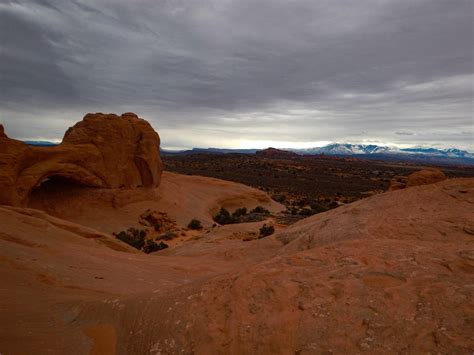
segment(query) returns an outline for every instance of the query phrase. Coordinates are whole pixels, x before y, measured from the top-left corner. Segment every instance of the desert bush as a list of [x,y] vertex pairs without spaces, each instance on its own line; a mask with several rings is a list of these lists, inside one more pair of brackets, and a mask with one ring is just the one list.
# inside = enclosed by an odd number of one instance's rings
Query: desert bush
[[275,201],[280,203],[284,203],[286,200],[286,196],[282,194],[275,194],[270,197]]
[[129,228],[128,230],[119,232],[120,233],[115,234],[116,238],[128,244],[137,249],[141,250],[145,244],[145,242],[146,232],[143,230],[139,230],[135,228]]
[[336,201],[332,201],[328,206],[329,209],[333,209],[339,206],[339,205]]
[[187,227],[192,230],[201,230],[203,227],[200,221],[196,219],[192,219],[189,223]]
[[313,214],[319,213],[327,211],[327,208],[324,206],[318,203],[315,203],[311,204],[311,209],[313,212]]
[[270,225],[268,226],[265,224],[260,228],[259,233],[260,231],[259,239],[262,238],[266,237],[274,233],[275,229],[274,230],[274,226]]
[[232,217],[236,218],[237,217],[243,216],[247,214],[247,208],[244,207],[236,209],[232,214]]
[[306,208],[307,207],[303,208],[299,211],[300,216],[301,215],[306,216],[310,216],[314,214],[312,209]]
[[241,223],[261,221],[265,219],[271,213],[260,205],[252,210],[248,214],[246,208],[244,207],[236,209],[231,215],[225,208],[221,208],[219,212],[213,217],[214,221],[222,225],[228,224]]
[[228,210],[222,207],[218,213],[213,217],[214,221],[222,225],[229,224],[237,223],[237,220],[231,216]]
[[147,254],[157,251],[161,250],[158,244],[152,240],[146,240],[145,244],[143,248],[143,252],[144,252]]
[[165,243],[161,241],[158,245],[158,247],[159,249],[157,250],[162,250],[168,248],[169,246]]
[[250,213],[258,213],[267,215],[270,214],[269,210],[268,210],[261,206],[259,206],[255,207],[252,211],[251,209]]

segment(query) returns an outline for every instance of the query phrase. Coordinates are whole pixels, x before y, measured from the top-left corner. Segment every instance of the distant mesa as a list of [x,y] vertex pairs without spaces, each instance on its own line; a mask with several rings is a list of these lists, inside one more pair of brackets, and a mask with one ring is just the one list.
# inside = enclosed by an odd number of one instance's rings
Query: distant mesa
[[288,159],[297,158],[298,154],[294,152],[283,150],[278,149],[271,147],[268,148],[263,150],[261,150],[256,152],[255,154],[260,157],[268,158],[273,159]]
[[157,187],[160,183],[163,167],[159,152],[160,138],[147,121],[140,118],[135,113],[125,113],[120,116],[115,114],[87,113],[82,120],[67,130],[60,145],[48,147],[35,147],[7,137],[2,126],[0,126],[0,204],[21,206],[27,204],[29,194],[44,182],[57,179],[81,186],[109,188]]

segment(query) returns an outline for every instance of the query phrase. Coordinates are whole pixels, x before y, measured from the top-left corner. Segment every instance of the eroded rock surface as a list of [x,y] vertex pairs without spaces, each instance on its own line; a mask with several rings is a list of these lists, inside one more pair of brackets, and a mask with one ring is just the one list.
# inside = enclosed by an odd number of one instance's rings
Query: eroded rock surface
[[[258,228],[247,223],[208,228],[209,232],[178,246],[147,255],[131,250],[118,250],[120,243],[105,233],[29,209],[0,206],[0,277],[2,281],[0,317],[7,327],[0,328],[0,347],[5,354],[50,353],[54,354],[99,353],[99,348],[116,349],[119,354],[400,354],[471,354],[474,347],[474,289],[473,285],[474,261],[473,235],[474,179],[451,179],[435,184],[414,187],[393,193],[380,194],[308,218],[263,239],[243,241],[233,236]],[[189,210],[199,218],[213,208],[222,205],[221,199],[251,191],[239,184],[201,177],[164,173],[161,188],[174,193],[167,202],[162,196],[154,202],[131,204],[126,210],[159,210],[174,211]]]
[[415,172],[409,175],[408,177],[404,176],[395,176],[392,180],[388,191],[394,191],[402,189],[409,187],[425,185],[436,183],[444,180],[448,177],[439,169],[431,168],[427,168]]
[[32,190],[49,179],[59,179],[83,186],[107,188],[118,188],[155,187],[159,185],[162,171],[162,164],[159,152],[160,138],[148,122],[131,113],[125,113],[121,115],[96,113],[87,115],[79,122],[67,130],[61,144],[53,147],[31,147],[20,141],[8,138],[1,126],[0,131],[0,204],[17,205],[25,205]]
[[407,187],[417,186],[430,184],[442,181],[447,178],[445,174],[440,170],[438,169],[425,169],[412,173],[408,178],[407,183]]

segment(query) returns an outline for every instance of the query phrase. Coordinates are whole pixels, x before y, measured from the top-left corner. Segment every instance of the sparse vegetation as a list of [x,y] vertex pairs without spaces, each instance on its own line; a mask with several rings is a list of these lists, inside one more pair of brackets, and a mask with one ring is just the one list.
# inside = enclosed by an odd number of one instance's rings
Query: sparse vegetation
[[213,217],[214,221],[222,225],[237,223],[237,220],[231,216],[230,212],[226,209],[222,207],[217,214]]
[[155,242],[151,240],[147,240],[143,248],[143,252],[147,254],[158,250],[157,247],[159,246]]
[[169,246],[161,241],[158,245],[154,240],[146,240],[146,233],[144,230],[140,230],[132,227],[125,231],[121,231],[115,234],[116,238],[147,254],[164,249]]
[[203,227],[200,221],[196,219],[192,219],[189,223],[187,227],[192,230],[201,230]]
[[236,209],[232,214],[232,217],[236,218],[239,217],[243,216],[247,214],[247,208],[244,207]]
[[286,199],[286,196],[283,194],[274,194],[270,197],[275,201],[281,203],[285,203]]
[[326,211],[329,209],[327,208],[321,204],[317,203],[312,203],[311,205],[311,209],[313,212],[313,214],[321,213]]
[[[223,179],[242,183],[259,189],[269,194],[272,199],[285,205],[288,212],[285,217],[287,222],[282,223],[293,223],[299,219],[337,207],[339,203],[350,203],[373,194],[387,190],[392,180],[398,179],[402,181],[419,167],[411,164],[361,160],[327,156],[303,156],[290,162],[284,159],[267,159],[257,155],[224,154],[220,155],[197,154],[164,156],[167,170],[182,173],[190,173]],[[262,215],[252,215],[252,211],[260,214],[263,210],[249,211],[245,214],[238,213],[234,216],[231,210],[229,215],[237,220],[233,220],[227,216],[223,216],[223,223],[237,223],[263,219]],[[473,176],[472,171],[465,168],[450,168],[450,177]],[[299,211],[305,208],[311,209],[311,213],[307,210]]]
[[226,208],[221,208],[217,214],[213,217],[214,221],[222,225],[238,223],[254,222],[259,221],[266,219],[270,212],[262,206],[258,206],[248,213],[247,212],[247,208],[243,207],[237,209],[231,214]]
[[300,210],[299,209],[299,214],[305,216],[310,216],[314,214],[313,210],[305,207]]
[[115,233],[116,238],[126,243],[139,250],[141,250],[145,244],[145,241],[146,233],[144,230],[140,230],[132,227],[125,231],[122,231],[116,234]]
[[270,211],[261,206],[258,206],[256,207],[252,210],[249,212],[252,213],[268,215],[270,214]]
[[273,234],[275,230],[273,225],[268,225],[268,226],[265,224],[260,228],[259,233],[260,231],[259,239],[266,237]]

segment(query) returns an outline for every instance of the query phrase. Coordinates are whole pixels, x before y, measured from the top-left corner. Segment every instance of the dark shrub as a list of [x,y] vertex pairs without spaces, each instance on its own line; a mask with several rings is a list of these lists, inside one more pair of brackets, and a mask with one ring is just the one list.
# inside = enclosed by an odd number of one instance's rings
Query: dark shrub
[[318,203],[315,203],[311,204],[311,209],[313,212],[313,214],[319,213],[327,211],[327,208],[324,206]]
[[235,223],[238,221],[232,217],[229,212],[229,211],[222,207],[218,213],[213,217],[214,221],[222,225]]
[[157,250],[162,250],[168,248],[168,245],[165,243],[161,241],[158,245],[158,247],[159,249]]
[[146,233],[144,230],[139,230],[135,228],[130,228],[126,231],[122,231],[117,234],[116,233],[116,238],[132,246],[137,249],[142,249],[145,243],[145,239]]
[[255,207],[252,211],[251,209],[250,213],[258,213],[267,215],[270,214],[269,210],[268,210],[261,206],[259,206]]
[[143,248],[143,252],[147,253],[148,254],[157,251],[161,250],[159,244],[158,244],[152,240],[147,240]]
[[189,229],[194,230],[201,230],[203,227],[200,221],[196,219],[193,219],[189,222],[188,227]]
[[339,206],[339,204],[335,201],[333,201],[328,205],[329,209],[333,209]]
[[243,216],[247,214],[247,208],[243,207],[244,208],[239,208],[234,211],[232,215],[232,217],[236,218],[237,217]]
[[270,235],[274,233],[275,230],[273,226],[272,225],[268,226],[265,224],[260,228],[259,232],[260,231],[259,239]]
[[284,203],[286,200],[286,196],[282,194],[274,194],[273,196],[272,194],[272,199],[277,202],[282,203]]
[[302,208],[299,212],[300,215],[306,216],[310,216],[314,214],[314,213],[311,209],[307,208]]

